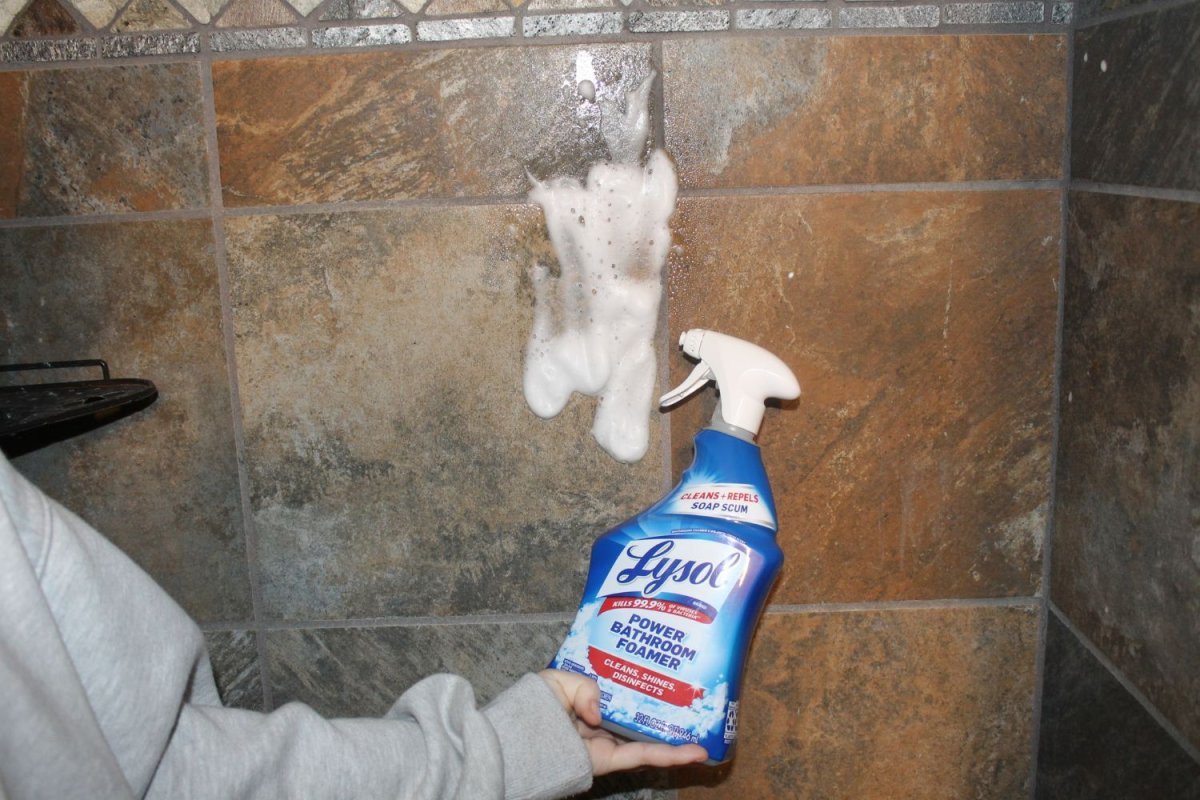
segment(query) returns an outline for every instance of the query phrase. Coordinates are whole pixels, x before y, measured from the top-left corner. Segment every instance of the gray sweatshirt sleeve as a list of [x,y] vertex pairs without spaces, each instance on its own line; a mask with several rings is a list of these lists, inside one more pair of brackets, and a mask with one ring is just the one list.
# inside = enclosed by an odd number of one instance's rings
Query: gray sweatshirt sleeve
[[553,798],[581,791],[591,784],[590,764],[582,742],[544,680],[529,674],[484,709],[478,709],[470,686],[459,677],[431,676],[405,692],[383,719],[327,720],[297,702],[267,714],[224,708],[219,704],[200,630],[150,578],[98,533],[29,484],[0,455],[0,703],[5,719],[0,728],[0,795],[14,798],[138,797],[161,798],[472,798]]

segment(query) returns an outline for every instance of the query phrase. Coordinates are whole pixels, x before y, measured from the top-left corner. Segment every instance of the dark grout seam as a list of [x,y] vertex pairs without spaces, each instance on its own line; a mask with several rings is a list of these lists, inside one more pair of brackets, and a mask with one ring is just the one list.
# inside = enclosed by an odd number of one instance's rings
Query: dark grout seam
[[789,186],[734,188],[688,188],[679,190],[679,197],[685,198],[782,196],[793,195],[875,193],[993,191],[1036,190],[1060,190],[1064,184],[1061,178],[1017,180],[939,181],[883,183],[810,184]]
[[[262,620],[257,626],[270,631],[324,629],[437,626],[464,626],[484,624],[517,624],[564,623],[574,620],[577,611],[492,614],[471,614],[452,616],[399,616],[304,620]],[[1040,604],[1040,598],[1031,596],[1021,597],[878,601],[784,605],[772,605],[766,611],[767,615],[853,613],[879,611],[910,611],[965,610],[980,608],[1032,608]],[[212,632],[242,630],[255,627],[255,623],[247,621],[210,623],[201,626],[203,630]]]
[[236,358],[231,289],[224,224],[222,188],[218,150],[215,102],[211,65],[205,57],[198,65],[201,75],[205,137],[209,167],[208,172],[214,254],[218,276],[223,335],[229,384],[230,409],[236,460],[243,535],[252,612],[259,671],[263,694],[264,710],[269,711],[273,708],[265,630],[261,624],[263,603],[259,566],[257,533],[253,519],[250,498],[244,429]]
[[480,625],[555,623],[568,623],[574,619],[576,611],[519,614],[495,614],[444,616],[378,617],[320,620],[278,620],[262,622],[261,628],[272,631],[323,629],[335,629],[442,626],[446,627]]
[[1069,185],[1072,191],[1095,193],[1150,199],[1196,203],[1200,203],[1200,190],[1194,190],[1162,188],[1095,182],[1087,180],[1072,180]]
[[[761,197],[801,195],[876,193],[1050,190],[1061,189],[1063,181],[1056,179],[858,184],[821,184],[778,187],[700,189],[681,189],[677,195],[681,198]],[[343,213],[464,207],[492,207],[530,204],[527,195],[521,194],[462,197],[429,197],[365,201],[343,201],[289,205],[265,205],[228,208],[218,196],[213,202],[223,218]],[[163,211],[67,215],[55,217],[31,217],[0,220],[0,229],[117,223],[210,219],[214,215],[211,208]],[[1191,196],[1182,198],[1200,202],[1200,192],[1176,192],[1172,190],[1144,190],[1138,195],[1178,199],[1176,195]],[[1101,191],[1089,184],[1072,187],[1084,191]],[[1137,192],[1122,191],[1109,193],[1138,194]],[[211,75],[206,89],[211,93]]]
[[1032,608],[1040,605],[1040,598],[1033,596],[1014,597],[883,601],[801,604],[781,604],[768,606],[765,613],[770,616],[790,614],[811,614],[854,613],[878,611],[907,611],[958,610],[982,608]]
[[1057,503],[1057,475],[1062,419],[1062,385],[1065,338],[1065,310],[1067,283],[1067,262],[1069,255],[1069,212],[1074,73],[1074,34],[1067,36],[1065,90],[1066,94],[1062,164],[1063,184],[1060,193],[1060,236],[1054,360],[1052,388],[1051,445],[1048,481],[1048,505],[1043,537],[1039,613],[1031,723],[1031,751],[1028,800],[1036,799],[1045,677],[1054,528]]
[[56,216],[46,216],[0,219],[0,229],[17,228],[53,227],[130,222],[178,221],[205,220],[212,218],[212,211],[208,206],[203,208],[140,212],[136,211]]
[[1051,601],[1049,605],[1051,611],[1058,620],[1113,677],[1146,711],[1163,730],[1195,761],[1200,765],[1200,750],[1187,739],[1175,726],[1108,657],[1104,652],[1070,621],[1066,614]]
[[278,216],[297,214],[319,214],[382,211],[413,209],[529,205],[526,193],[483,196],[424,197],[355,201],[336,201],[330,202],[248,206],[223,209],[226,217]]
[[[665,392],[671,389],[671,365],[680,353],[670,334],[670,301],[669,282],[670,258],[668,254],[662,266],[663,275],[659,278],[662,285],[658,321],[656,327],[656,339],[661,342],[658,356],[661,360],[656,377],[660,389]],[[652,148],[667,152],[665,128],[666,115],[665,106],[665,66],[662,42],[654,42],[651,51],[651,63],[657,74],[651,97],[654,118]],[[672,488],[677,480],[673,463],[673,447],[671,415],[663,414],[658,419],[660,438],[661,487],[664,494]]]

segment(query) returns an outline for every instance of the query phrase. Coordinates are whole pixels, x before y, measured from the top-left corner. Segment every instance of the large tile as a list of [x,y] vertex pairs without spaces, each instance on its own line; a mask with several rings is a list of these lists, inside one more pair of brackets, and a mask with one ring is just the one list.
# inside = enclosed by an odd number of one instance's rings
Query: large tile
[[206,631],[204,635],[215,679],[223,704],[229,707],[260,711],[264,710],[264,693],[255,632],[246,630]]
[[227,226],[254,521],[259,532],[266,614],[291,619],[574,610],[579,600],[590,545],[596,536],[655,500],[664,487],[659,426],[651,425],[650,455],[634,466],[615,463],[589,436],[593,402],[577,398],[555,420],[541,421],[526,407],[522,387],[522,352],[531,327],[533,298],[529,275],[535,259],[550,253],[539,210],[528,206],[487,206],[322,215],[268,216],[228,220]]
[[688,771],[680,778],[680,800],[704,798],[809,798],[825,800],[958,800],[965,798],[1008,800],[1029,795],[1037,612],[1032,606],[769,615],[764,619],[751,652],[746,691],[738,712],[739,742],[732,766]]
[[[479,703],[484,705],[527,672],[542,670],[560,646],[570,622],[536,622],[276,630],[268,634],[269,658],[273,696],[276,705],[291,701],[302,701],[329,717],[384,715],[402,692],[429,674],[448,673],[464,676],[473,686]],[[591,791],[579,796],[580,800],[657,800],[671,796],[668,776],[656,770],[599,778]]]
[[649,45],[594,45],[586,47],[518,48],[397,52],[221,62],[213,65],[225,206],[242,206],[421,197],[514,195],[529,189],[527,170],[539,179],[559,174],[585,174],[588,163],[608,153],[600,134],[598,105],[585,101],[576,90],[576,81],[593,70],[602,97],[616,97],[633,88],[649,73]]
[[1075,18],[1082,22],[1110,12],[1124,10],[1134,7],[1148,4],[1151,0],[1078,0],[1075,4]]
[[[761,441],[781,520],[780,542],[786,558],[774,602],[799,603],[952,597],[1030,596],[1038,591],[1049,486],[1059,238],[1057,192],[879,193],[692,199],[681,202],[674,224],[681,251],[671,257],[670,335],[692,327],[710,328],[761,343],[791,365],[802,386],[802,398],[766,415]],[[713,392],[670,412],[676,472],[691,460],[691,436],[711,415]],[[681,382],[691,363],[675,351],[671,378]]]
[[[12,24],[8,26],[7,35],[16,38],[39,37],[58,37],[76,35],[83,32],[79,24],[67,9],[56,0],[33,0],[13,18]],[[4,28],[3,19],[0,15],[0,28]]]
[[1200,745],[1200,527],[1200,306],[1200,205],[1087,193],[1072,193],[1064,330],[1061,425],[1052,567],[1051,595],[1071,620],[1196,744]]
[[0,150],[0,216],[46,216],[205,207],[208,189],[199,68],[194,64],[158,64],[66,70],[43,70],[6,74],[0,81],[0,107],[14,110],[0,122],[0,141],[11,145]]
[[296,700],[307,704],[326,716],[379,716],[385,714],[402,692],[425,677],[440,673],[460,674],[471,683],[481,704],[487,703],[525,673],[544,669],[556,652],[569,627],[569,621],[555,622],[498,622],[467,624],[394,626],[273,630],[267,635],[272,693],[275,706]]
[[1167,800],[1197,800],[1200,796],[1200,763],[1195,762],[1054,614],[1049,615],[1035,796],[1040,800],[1122,800],[1139,797]]
[[1076,32],[1071,134],[1071,178],[1109,183],[1200,190],[1200,79],[1200,2],[1181,7],[1133,16]]
[[710,38],[664,42],[665,127],[667,147],[679,164],[681,182],[687,187],[735,187],[809,184],[1059,178],[1065,122],[1065,42],[1062,36],[940,36]]
[[99,357],[108,360],[113,376],[151,379],[159,390],[159,399],[147,409],[108,426],[18,458],[13,463],[40,486],[99,529],[136,560],[189,611],[202,621],[242,621],[251,613],[230,400],[210,222],[204,221],[80,225],[0,230],[0,329],[7,332],[0,344],[0,360],[11,362]]

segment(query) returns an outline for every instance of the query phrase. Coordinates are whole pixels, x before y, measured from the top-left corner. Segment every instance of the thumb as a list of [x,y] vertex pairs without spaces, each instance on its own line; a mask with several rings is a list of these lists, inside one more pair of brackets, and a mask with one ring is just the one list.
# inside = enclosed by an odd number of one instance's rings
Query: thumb
[[565,710],[592,726],[597,726],[600,722],[600,711],[599,707],[600,691],[595,681],[579,674],[558,670],[548,669],[538,673],[550,686],[558,697]]

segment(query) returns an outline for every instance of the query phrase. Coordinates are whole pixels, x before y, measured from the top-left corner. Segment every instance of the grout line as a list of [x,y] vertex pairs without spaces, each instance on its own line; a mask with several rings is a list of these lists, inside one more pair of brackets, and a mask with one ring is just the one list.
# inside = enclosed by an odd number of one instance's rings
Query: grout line
[[[21,61],[0,61],[0,72],[84,69],[90,70],[99,68],[157,64],[197,63],[199,59],[195,53],[179,53],[175,54],[118,57],[101,57],[55,60]],[[73,37],[75,39],[91,39],[100,40],[108,37],[101,35]],[[0,44],[8,40],[0,39]]]
[[255,630],[256,624],[253,620],[247,620],[245,621],[230,621],[198,622],[197,624],[201,631],[206,633],[223,632],[251,631]]
[[336,201],[330,202],[251,206],[224,209],[225,217],[238,217],[337,213],[382,211],[417,208],[487,207],[517,205],[531,205],[527,194],[522,194],[469,197],[426,197],[357,201]]
[[[436,626],[460,626],[482,624],[523,624],[571,622],[578,612],[572,610],[559,612],[510,613],[492,614],[471,614],[455,616],[397,616],[336,619],[262,620],[258,627],[271,631],[319,629]],[[765,613],[776,615],[800,613],[851,613],[869,611],[947,610],[979,608],[1026,608],[1040,604],[1040,597],[1008,597],[998,598],[875,601],[786,605],[769,606]],[[249,623],[212,623],[205,630],[243,630]]]
[[485,624],[568,623],[575,619],[576,611],[519,614],[496,614],[448,616],[376,617],[327,620],[264,620],[260,626],[269,631],[324,629],[437,626],[461,626]]
[[206,208],[141,212],[134,211],[128,212],[31,217],[0,219],[0,229],[17,228],[53,227],[134,222],[176,221],[187,220],[206,220],[211,218],[211,210]]
[[1200,190],[1194,190],[1148,187],[1120,184],[1114,184],[1078,179],[1070,182],[1070,189],[1074,191],[1124,196],[1150,199],[1200,203]]
[[[667,275],[660,277],[662,295],[656,329],[661,335],[661,344],[657,355],[660,360],[659,379],[660,387],[664,393],[671,388],[671,365],[678,352],[671,339],[670,314],[671,256],[669,251],[662,267]],[[662,44],[659,40],[652,45],[651,56],[652,63],[658,74],[656,91],[652,93],[653,110],[652,117],[655,121],[652,147],[666,151],[665,134],[666,119],[665,106],[665,94],[666,78]],[[660,455],[662,467],[661,487],[664,494],[670,491],[674,484],[672,423],[670,414],[659,414],[660,434]],[[678,192],[675,207],[678,208]],[[671,231],[672,240],[675,234]]]
[[[805,195],[874,193],[1052,190],[1062,188],[1063,181],[1052,179],[1022,181],[1009,180],[987,181],[890,183],[870,184],[821,184],[778,187],[697,189],[681,189],[677,195],[682,198],[759,197]],[[224,218],[301,215],[466,207],[492,207],[530,204],[526,194],[462,197],[430,197],[361,201],[340,201],[291,205],[266,205],[225,208],[221,202],[216,206]],[[148,212],[85,214],[55,217],[35,217],[0,220],[0,229],[171,220],[210,219],[213,211],[206,208]],[[1070,187],[1080,191],[1106,191],[1110,193],[1200,202],[1200,192],[1142,189],[1076,181]]]
[[1160,2],[1151,0],[1109,12],[1100,14],[1077,22],[1074,29],[1079,30],[1100,26],[1107,23],[1145,15],[1151,15],[1157,12],[1170,10],[1194,4],[1195,0],[1167,0]]
[[1051,601],[1048,606],[1059,621],[1145,710],[1160,727],[1194,760],[1200,765],[1200,750],[1185,737],[1176,727],[1109,658],[1105,653],[1068,619],[1067,615]]
[[1048,507],[1043,535],[1040,598],[1031,726],[1032,747],[1030,765],[1029,800],[1035,800],[1036,796],[1045,677],[1054,528],[1057,505],[1059,452],[1061,445],[1062,407],[1062,384],[1065,341],[1065,311],[1067,284],[1067,262],[1069,254],[1069,214],[1074,84],[1074,34],[1066,36],[1065,83],[1066,96],[1062,164],[1063,185],[1060,194],[1060,240],[1057,285],[1057,300],[1052,391],[1051,446],[1048,482]]
[[700,188],[680,189],[679,197],[690,198],[825,194],[931,192],[1042,190],[1060,190],[1064,184],[1062,178],[1052,179],[955,181],[935,182],[886,183],[806,184],[791,186],[739,188]]
[[869,611],[901,611],[944,610],[980,608],[1020,608],[1036,606],[1042,602],[1039,597],[1019,597],[921,600],[903,600],[856,602],[801,604],[781,604],[769,606],[766,610],[766,614],[771,615],[802,613],[817,614],[830,613],[849,613]]
[[210,198],[215,260],[218,272],[223,334],[230,391],[230,408],[238,475],[239,494],[242,514],[243,536],[246,559],[259,672],[265,712],[273,709],[273,700],[269,678],[267,644],[263,624],[263,600],[259,569],[257,532],[253,520],[249,489],[244,428],[237,367],[230,278],[223,215],[223,204],[214,91],[211,64],[205,57],[198,65],[201,73],[207,156],[209,161]]
[[[777,187],[695,189],[681,188],[678,193],[680,198],[745,197],[809,194],[933,192],[1040,190],[1061,190],[1064,182],[1059,179],[938,182],[829,184],[818,184]],[[232,217],[272,215],[313,214],[421,208],[529,205],[527,193],[507,195],[491,195],[460,197],[427,197],[364,201],[342,201],[288,205],[264,205],[225,209],[225,216]],[[665,148],[656,133],[656,147]],[[656,111],[660,114],[664,113],[661,105]]]

